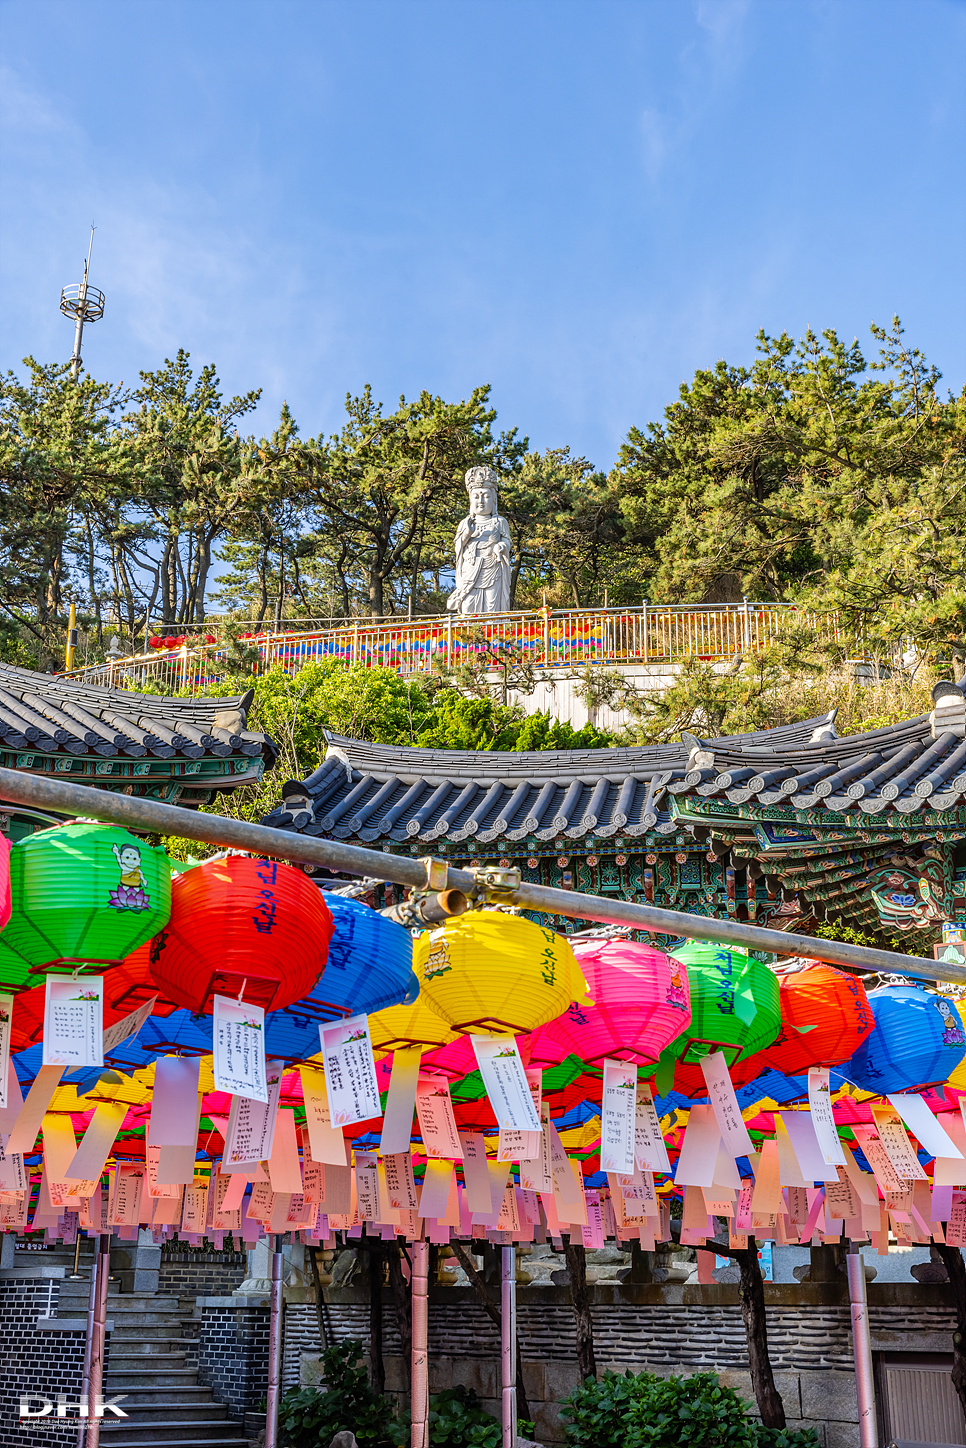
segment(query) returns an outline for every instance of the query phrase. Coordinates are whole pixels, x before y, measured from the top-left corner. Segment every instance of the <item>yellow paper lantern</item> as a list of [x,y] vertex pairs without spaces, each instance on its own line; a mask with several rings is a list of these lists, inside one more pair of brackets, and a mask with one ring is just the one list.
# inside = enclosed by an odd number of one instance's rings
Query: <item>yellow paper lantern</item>
[[414,1004],[388,1007],[369,1016],[369,1029],[374,1052],[420,1047],[431,1050],[447,1045],[457,1039],[457,1034],[437,1012],[430,1008],[421,992]]
[[458,1032],[524,1034],[558,1017],[573,1002],[586,1001],[587,987],[569,942],[560,934],[525,919],[494,911],[476,911],[447,919],[441,927],[420,935],[414,944],[414,970],[420,982],[421,998]]

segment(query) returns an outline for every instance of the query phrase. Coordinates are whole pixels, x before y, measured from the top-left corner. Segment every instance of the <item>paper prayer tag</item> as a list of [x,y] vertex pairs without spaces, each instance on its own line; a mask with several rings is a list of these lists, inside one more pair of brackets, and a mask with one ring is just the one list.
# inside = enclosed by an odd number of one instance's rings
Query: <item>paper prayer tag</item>
[[331,1124],[337,1127],[382,1116],[382,1109],[367,1017],[361,1014],[332,1024],[323,1024],[319,1026]]

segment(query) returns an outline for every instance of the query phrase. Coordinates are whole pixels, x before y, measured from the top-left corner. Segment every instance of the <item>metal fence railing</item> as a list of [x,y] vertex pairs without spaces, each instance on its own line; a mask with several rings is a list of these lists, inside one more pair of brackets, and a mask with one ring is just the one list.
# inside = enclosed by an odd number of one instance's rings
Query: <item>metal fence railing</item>
[[[240,642],[258,651],[261,673],[278,666],[291,674],[309,662],[334,660],[343,664],[390,668],[405,675],[437,667],[456,668],[476,651],[509,652],[541,669],[572,670],[590,666],[670,665],[691,656],[711,662],[773,645],[792,621],[814,627],[826,640],[845,636],[835,617],[800,614],[792,605],[748,602],[739,604],[651,606],[632,608],[540,610],[472,617],[446,616],[328,621],[322,626],[271,632],[242,636]],[[193,642],[187,637],[175,648],[162,648],[127,658],[120,657],[62,675],[96,684],[137,689],[149,686],[171,694],[187,689],[199,693],[231,672],[230,649],[224,642]]]

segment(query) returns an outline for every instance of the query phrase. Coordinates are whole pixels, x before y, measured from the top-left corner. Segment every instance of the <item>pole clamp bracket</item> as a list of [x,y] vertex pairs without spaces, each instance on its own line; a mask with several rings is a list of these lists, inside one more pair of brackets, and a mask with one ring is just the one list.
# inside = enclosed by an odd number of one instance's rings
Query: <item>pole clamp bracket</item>
[[425,890],[432,893],[446,890],[448,881],[448,864],[446,860],[434,857],[424,857],[419,860],[419,864],[425,869],[426,877]]
[[477,866],[470,869],[475,881],[474,897],[479,902],[498,904],[512,904],[514,895],[521,885],[521,871],[517,868],[504,868],[492,866]]

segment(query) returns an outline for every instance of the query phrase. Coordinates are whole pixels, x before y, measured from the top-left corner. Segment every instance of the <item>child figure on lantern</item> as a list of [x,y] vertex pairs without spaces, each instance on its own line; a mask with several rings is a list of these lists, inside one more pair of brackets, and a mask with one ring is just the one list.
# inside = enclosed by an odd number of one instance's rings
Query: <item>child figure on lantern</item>
[[688,1004],[688,999],[682,978],[682,966],[671,956],[671,963],[674,968],[674,972],[671,976],[666,996],[666,1003],[686,1011]]
[[143,911],[150,908],[150,899],[143,887],[144,881],[141,869],[141,855],[138,847],[131,845],[119,846],[115,843],[112,847],[119,868],[121,872],[119,885],[110,893],[109,904],[118,911]]

